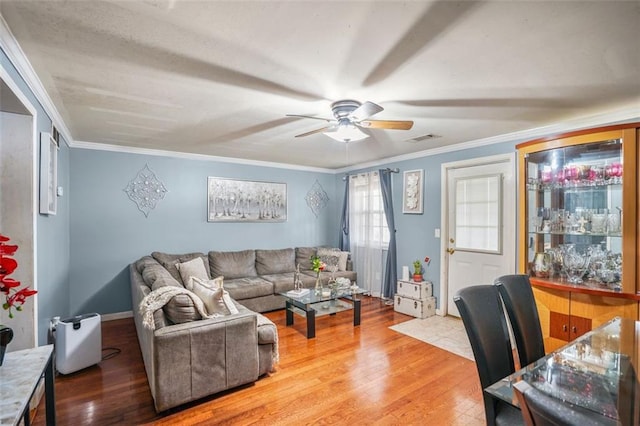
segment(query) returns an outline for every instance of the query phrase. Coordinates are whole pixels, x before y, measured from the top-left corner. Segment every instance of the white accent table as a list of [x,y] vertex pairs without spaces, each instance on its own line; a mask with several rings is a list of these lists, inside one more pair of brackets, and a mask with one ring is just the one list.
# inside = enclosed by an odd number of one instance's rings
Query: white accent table
[[39,347],[6,353],[3,364],[0,368],[0,425],[17,425],[22,417],[25,426],[30,426],[29,403],[43,374],[45,381],[46,415],[46,424],[52,426],[56,424],[54,384],[53,353],[53,344]]

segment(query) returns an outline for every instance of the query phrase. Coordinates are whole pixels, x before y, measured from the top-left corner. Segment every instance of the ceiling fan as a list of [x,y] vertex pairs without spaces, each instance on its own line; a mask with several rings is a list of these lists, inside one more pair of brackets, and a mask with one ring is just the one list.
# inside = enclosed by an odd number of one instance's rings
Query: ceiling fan
[[353,100],[340,100],[330,104],[335,119],[330,119],[305,115],[291,114],[285,116],[294,117],[307,118],[325,121],[330,124],[321,128],[297,135],[294,137],[303,137],[318,133],[323,133],[336,140],[343,142],[357,141],[370,136],[360,130],[360,128],[375,129],[384,129],[409,130],[413,125],[413,121],[379,120],[369,120],[370,117],[382,111],[384,108],[372,102],[367,101],[363,103]]

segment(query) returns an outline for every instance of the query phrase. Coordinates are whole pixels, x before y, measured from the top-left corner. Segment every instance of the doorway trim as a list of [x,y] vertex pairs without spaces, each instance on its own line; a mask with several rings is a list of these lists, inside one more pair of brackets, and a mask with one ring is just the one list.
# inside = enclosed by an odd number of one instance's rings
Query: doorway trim
[[[38,111],[13,78],[4,67],[0,67],[0,78],[12,92],[28,111],[31,116],[31,144],[32,142],[31,176],[33,184],[32,199],[32,214],[31,212],[32,223],[33,271],[32,269],[33,283],[29,286],[37,291],[39,289],[38,270],[38,238],[37,225],[39,210],[39,150]],[[39,329],[38,325],[39,319],[39,297],[32,298],[33,304],[33,334],[35,346],[39,346]]]
[[[436,314],[440,316],[446,316],[448,311],[447,305],[448,295],[448,276],[447,257],[444,253],[448,247],[447,235],[449,235],[448,222],[448,196],[449,192],[448,181],[448,173],[454,169],[488,165],[498,163],[509,163],[514,181],[514,202],[513,209],[517,210],[517,200],[518,176],[516,172],[516,153],[502,154],[444,163],[441,164],[441,210],[440,215],[441,219],[440,230],[441,228],[440,257],[440,307],[436,310]],[[514,229],[510,230],[504,230],[503,235],[513,235],[517,237],[517,229],[518,219],[516,211],[516,216],[514,222]],[[509,261],[515,269],[517,260],[517,244],[514,244],[516,250],[512,250]]]

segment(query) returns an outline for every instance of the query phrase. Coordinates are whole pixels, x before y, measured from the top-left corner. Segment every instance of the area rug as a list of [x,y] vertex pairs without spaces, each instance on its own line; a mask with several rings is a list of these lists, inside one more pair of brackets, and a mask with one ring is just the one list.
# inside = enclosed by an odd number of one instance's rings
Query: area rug
[[451,316],[444,317],[436,315],[425,319],[414,319],[389,327],[393,330],[437,347],[460,356],[464,357],[473,361],[474,359],[472,351],[462,320]]

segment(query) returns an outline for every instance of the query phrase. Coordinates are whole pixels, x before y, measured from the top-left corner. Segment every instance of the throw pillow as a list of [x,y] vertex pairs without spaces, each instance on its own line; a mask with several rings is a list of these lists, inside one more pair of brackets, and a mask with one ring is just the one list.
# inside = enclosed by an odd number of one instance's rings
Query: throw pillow
[[216,279],[209,281],[205,281],[195,278],[191,280],[193,287],[192,291],[202,300],[207,310],[210,315],[218,314],[223,315],[236,314],[239,312],[228,293],[223,287],[223,277],[217,277]]
[[[317,251],[318,256],[329,265],[334,263],[336,261],[332,258],[337,256],[338,271],[346,271],[348,258],[350,253],[341,251],[337,248],[332,248],[320,247]],[[327,262],[328,259],[331,263]]]
[[182,280],[188,290],[192,291],[193,283],[192,285],[191,280],[192,276],[201,280],[208,280],[209,278],[203,259],[201,257],[197,257],[193,259],[186,262],[180,263],[176,263],[176,267],[180,274]]
[[340,251],[336,253],[338,253],[339,261],[339,270],[342,271],[346,271],[347,269],[348,257],[349,259],[350,252],[342,251]]

